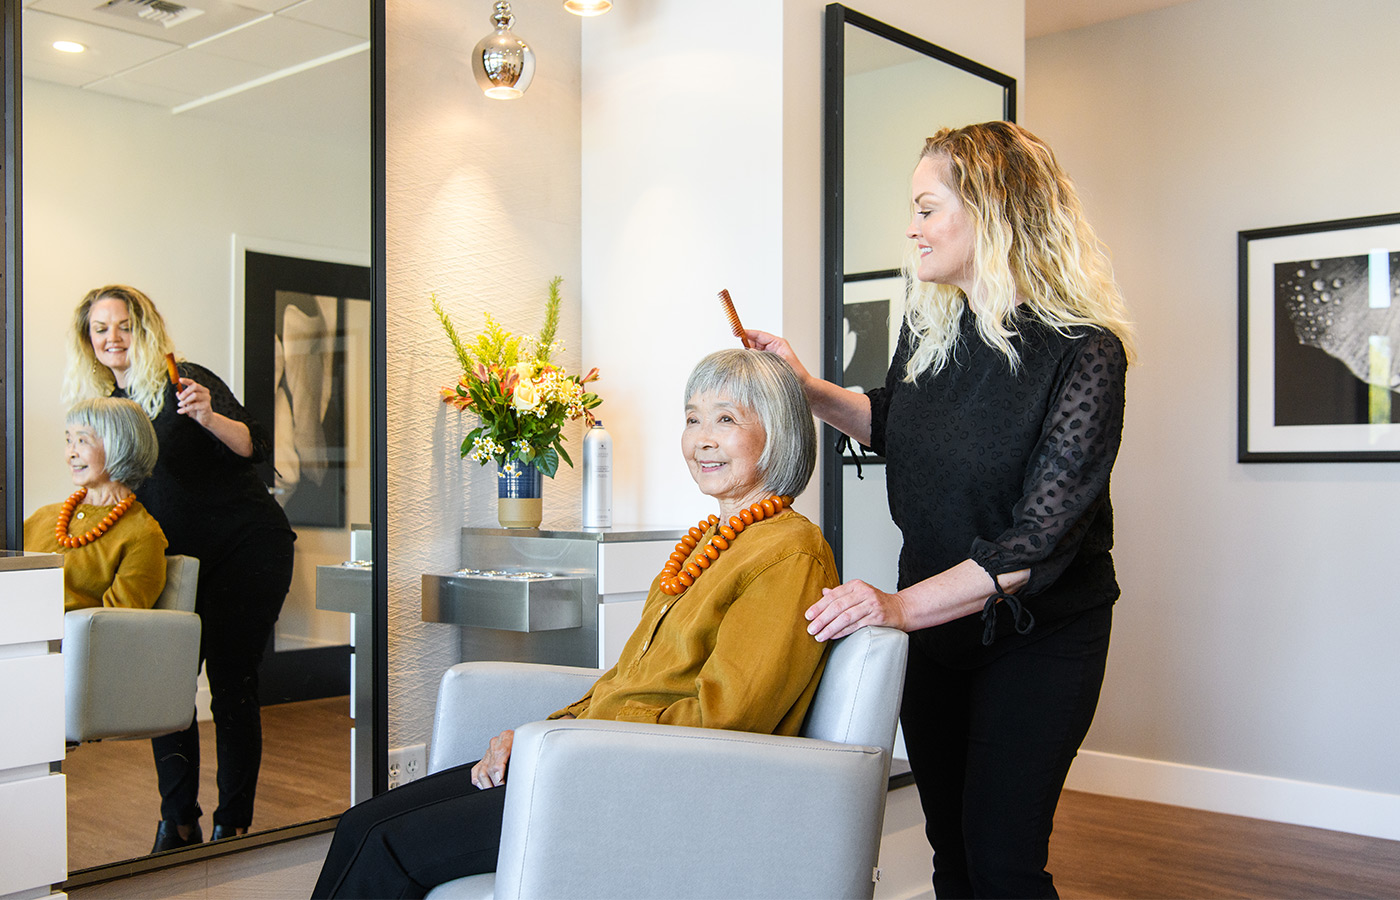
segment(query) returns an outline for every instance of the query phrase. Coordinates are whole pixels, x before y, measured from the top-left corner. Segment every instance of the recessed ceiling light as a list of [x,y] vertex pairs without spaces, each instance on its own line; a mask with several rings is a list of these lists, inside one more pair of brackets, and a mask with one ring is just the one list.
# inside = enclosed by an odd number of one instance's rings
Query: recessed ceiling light
[[63,40],[53,42],[52,47],[56,50],[66,53],[80,53],[86,50],[86,46],[78,42]]
[[612,3],[608,0],[565,0],[564,7],[570,12],[580,16],[596,16],[604,13],[611,9]]

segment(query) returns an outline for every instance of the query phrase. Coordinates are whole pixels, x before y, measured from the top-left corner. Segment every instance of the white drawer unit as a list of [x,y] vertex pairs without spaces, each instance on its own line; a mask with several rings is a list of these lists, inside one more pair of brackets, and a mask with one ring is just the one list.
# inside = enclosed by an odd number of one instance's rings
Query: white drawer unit
[[63,633],[63,581],[61,556],[4,552],[0,554],[0,852],[0,895],[41,896],[67,877],[66,836],[66,793],[64,776],[56,771],[64,756],[64,672],[60,644]]

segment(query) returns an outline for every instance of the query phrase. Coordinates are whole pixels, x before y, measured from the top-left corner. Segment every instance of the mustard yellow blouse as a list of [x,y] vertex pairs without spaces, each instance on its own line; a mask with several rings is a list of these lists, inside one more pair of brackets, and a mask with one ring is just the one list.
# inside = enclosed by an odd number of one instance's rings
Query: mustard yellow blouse
[[[819,529],[802,515],[789,510],[748,527],[686,591],[674,597],[661,593],[658,578],[652,582],[640,623],[627,642],[616,665],[600,677],[583,699],[551,715],[706,727],[787,735],[798,734],[823,669],[829,644],[816,642],[806,631],[805,609],[821,597],[821,589],[838,585],[834,558]],[[657,559],[658,571],[666,559]]]
[[[36,510],[24,523],[24,548],[29,551],[61,553],[64,557],[65,611],[90,607],[151,608],[165,585],[167,540],[155,519],[137,502],[100,538],[80,548],[64,549],[55,538],[55,527],[62,504],[52,504]],[[69,527],[69,535],[81,535],[102,520],[113,507],[82,504],[77,507]]]

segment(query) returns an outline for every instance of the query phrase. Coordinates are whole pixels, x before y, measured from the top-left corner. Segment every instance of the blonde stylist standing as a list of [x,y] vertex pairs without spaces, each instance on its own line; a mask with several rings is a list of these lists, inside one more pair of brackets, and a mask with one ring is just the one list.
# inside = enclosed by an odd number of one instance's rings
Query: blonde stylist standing
[[[248,416],[226,385],[211,370],[187,361],[177,364],[178,385],[172,383],[164,357],[175,350],[159,311],[142,291],[121,284],[90,290],[76,310],[69,334],[69,363],[64,385],[65,399],[71,401],[106,395],[131,398],[151,420],[160,446],[153,474],[137,490],[137,497],[163,528],[171,552],[200,559],[196,607],[202,621],[201,655],[208,676],[216,738],[218,800],[211,837],[215,840],[245,832],[251,824],[262,748],[258,669],[290,584],[295,536],[279,504],[272,498],[253,465],[271,452],[266,431]],[[192,710],[189,729],[152,740],[161,798],[161,816],[152,853],[202,842],[198,796],[200,764],[199,737]]]
[[854,580],[829,591],[806,612],[811,633],[824,642],[870,624],[897,626],[912,635],[901,720],[934,854],[934,887],[938,897],[1056,897],[1046,861],[1054,812],[1068,769],[1094,716],[1107,656],[1112,607],[1119,593],[1113,567],[1109,477],[1119,446],[1132,334],[1105,254],[1085,220],[1072,184],[1045,143],[1013,123],[991,122],[942,132],[927,141],[912,178],[913,218],[907,233],[918,255],[909,265],[916,282],[885,386],[860,395],[809,375],[781,337],[750,330],[752,345],[780,354],[794,365],[816,416],[886,457],[890,511],[903,536],[897,591]]

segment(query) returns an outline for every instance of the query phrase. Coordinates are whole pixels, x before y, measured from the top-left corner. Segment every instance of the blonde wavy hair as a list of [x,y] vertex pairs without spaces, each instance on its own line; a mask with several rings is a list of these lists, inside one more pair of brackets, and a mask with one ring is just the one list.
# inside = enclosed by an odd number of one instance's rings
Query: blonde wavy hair
[[[1113,333],[1123,343],[1129,362],[1134,360],[1133,332],[1106,250],[1085,218],[1074,185],[1044,141],[1012,122],[994,121],[941,131],[927,139],[920,157],[948,162],[947,187],[958,195],[971,220],[975,234],[973,296],[967,297],[980,337],[1006,357],[1013,370],[1019,366],[1019,355],[1013,343],[1018,319],[1030,316],[1063,333],[1077,326],[1099,326]],[[905,318],[916,341],[903,378],[910,383],[926,371],[936,373],[948,364],[956,350],[964,293],[956,287],[918,282],[918,246],[911,244],[904,266],[909,291]]]
[[91,307],[100,300],[110,298],[123,301],[127,307],[131,332],[130,367],[126,393],[153,420],[164,406],[168,378],[164,355],[175,351],[161,316],[150,299],[138,289],[124,285],[108,285],[88,292],[75,311],[68,337],[68,358],[62,393],[65,404],[91,398],[108,396],[116,386],[111,370],[97,360],[90,337]]

